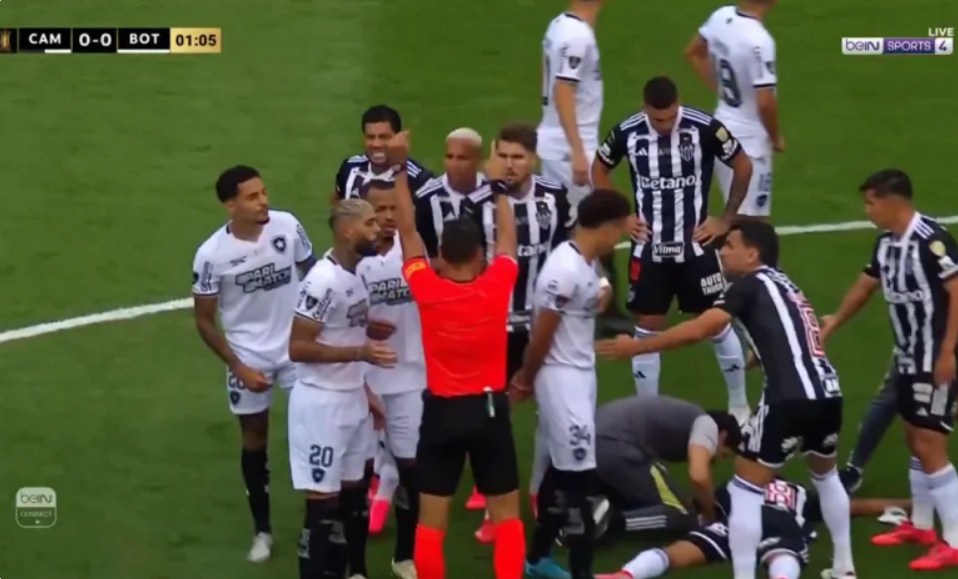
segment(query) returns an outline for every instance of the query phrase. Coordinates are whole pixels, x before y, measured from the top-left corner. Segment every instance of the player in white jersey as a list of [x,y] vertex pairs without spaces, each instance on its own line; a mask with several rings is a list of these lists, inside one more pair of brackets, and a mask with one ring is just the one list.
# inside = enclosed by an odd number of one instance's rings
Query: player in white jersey
[[[288,341],[293,312],[298,296],[298,280],[314,262],[312,246],[302,226],[292,214],[269,210],[267,190],[258,172],[253,167],[237,166],[223,171],[216,183],[217,196],[229,213],[229,222],[214,232],[197,250],[193,266],[194,317],[197,329],[204,342],[227,366],[225,383],[230,409],[238,417],[242,438],[241,466],[254,526],[254,540],[247,557],[251,562],[263,562],[269,558],[272,544],[270,516],[268,456],[267,452],[269,417],[273,383],[290,389],[295,381],[295,369],[288,356]],[[223,330],[217,327],[217,313]]]
[[[366,383],[382,401],[385,412],[385,443],[383,451],[395,458],[401,484],[396,493],[396,543],[392,566],[393,573],[401,579],[415,579],[416,573],[413,561],[413,551],[416,527],[418,522],[419,494],[415,486],[415,459],[423,407],[423,392],[426,380],[419,314],[402,272],[403,264],[402,251],[395,223],[396,194],[393,184],[373,181],[368,189],[366,200],[373,206],[380,230],[376,246],[377,255],[364,258],[357,267],[357,273],[366,287],[370,298],[370,327],[378,326],[386,343],[397,355],[397,364],[391,368],[370,367],[366,374]],[[371,527],[386,518],[390,502],[379,500],[373,503],[370,513]]]
[[[368,532],[368,513],[364,471],[374,443],[372,417],[381,419],[381,403],[365,384],[366,363],[381,366],[392,366],[396,361],[396,354],[382,342],[367,340],[369,294],[355,270],[362,257],[375,254],[375,240],[379,230],[372,207],[363,199],[353,198],[339,202],[334,208],[330,220],[334,240],[332,250],[313,267],[302,284],[289,341],[289,357],[297,363],[298,380],[290,396],[288,414],[290,466],[294,488],[306,493],[306,523],[300,538],[300,579],[332,576],[343,578],[347,561],[352,577],[366,577],[365,549]],[[345,541],[345,558],[340,550]]]
[[562,183],[568,190],[571,204],[574,208],[590,190],[589,169],[598,147],[600,121],[603,105],[603,86],[600,64],[600,56],[594,30],[595,23],[604,0],[572,0],[568,10],[551,21],[543,38],[542,89],[542,118],[538,128],[538,144],[537,151],[542,163],[542,172],[545,177]]
[[[772,155],[785,150],[785,143],[779,129],[776,89],[777,82],[775,41],[763,24],[766,13],[778,0],[741,0],[737,6],[727,6],[717,9],[700,28],[686,49],[686,55],[695,71],[719,97],[715,118],[722,122],[736,137],[751,159],[754,168],[747,196],[739,211],[741,215],[767,219],[771,211],[772,179]],[[715,171],[723,195],[728,199],[732,178],[731,168],[717,165]]]
[[[540,159],[542,176],[566,186],[569,202],[574,215],[579,201],[592,189],[590,169],[599,145],[599,127],[604,101],[604,93],[599,50],[594,29],[605,0],[571,0],[567,11],[552,19],[546,31],[542,45],[542,116],[538,129],[537,155]],[[601,261],[612,282],[612,308],[602,316],[604,329],[615,334],[631,331],[632,325],[615,295],[617,278],[615,261],[609,256]]]
[[[551,252],[536,281],[532,335],[522,367],[513,379],[514,395],[519,399],[533,392],[539,408],[538,434],[547,441],[551,464],[540,486],[537,528],[526,561],[527,576],[544,578],[562,575],[549,555],[559,527],[566,526],[571,578],[592,578],[594,523],[591,516],[590,497],[600,492],[595,457],[595,435],[596,381],[594,348],[595,318],[612,295],[600,277],[599,258],[613,251],[627,229],[632,211],[629,201],[618,192],[598,189],[585,197],[579,206],[578,222],[571,241],[564,242]],[[559,493],[565,496],[564,504],[558,500]]]

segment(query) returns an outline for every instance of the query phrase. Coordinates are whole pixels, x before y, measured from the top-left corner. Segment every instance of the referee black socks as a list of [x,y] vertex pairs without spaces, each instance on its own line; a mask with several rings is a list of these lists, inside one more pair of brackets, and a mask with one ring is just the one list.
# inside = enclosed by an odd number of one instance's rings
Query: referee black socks
[[343,487],[340,494],[340,501],[341,513],[346,544],[347,557],[350,575],[357,575],[368,576],[366,565],[366,548],[369,526],[368,485],[362,484],[358,486]]
[[251,450],[243,449],[241,456],[241,468],[247,493],[248,503],[254,524],[255,533],[262,533],[271,534],[269,488],[269,476],[267,450],[265,449]]

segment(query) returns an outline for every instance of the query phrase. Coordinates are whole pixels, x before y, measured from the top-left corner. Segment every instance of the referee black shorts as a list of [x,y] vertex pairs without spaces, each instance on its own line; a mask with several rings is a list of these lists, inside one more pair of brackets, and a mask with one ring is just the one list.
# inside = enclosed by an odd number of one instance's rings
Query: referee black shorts
[[416,461],[419,490],[423,494],[445,497],[454,495],[458,486],[465,462],[468,456],[477,490],[484,495],[493,496],[503,495],[519,490],[519,480],[516,450],[511,426],[510,405],[505,393],[447,398],[436,397],[427,392],[424,396],[424,403]]

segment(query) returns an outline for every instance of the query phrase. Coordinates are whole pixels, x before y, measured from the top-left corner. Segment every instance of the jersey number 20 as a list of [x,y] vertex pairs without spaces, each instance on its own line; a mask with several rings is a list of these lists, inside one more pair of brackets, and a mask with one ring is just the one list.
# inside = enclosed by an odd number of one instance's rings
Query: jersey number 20
[[741,94],[734,71],[727,59],[718,59],[717,62],[718,83],[722,102],[731,107],[737,108],[742,105]]

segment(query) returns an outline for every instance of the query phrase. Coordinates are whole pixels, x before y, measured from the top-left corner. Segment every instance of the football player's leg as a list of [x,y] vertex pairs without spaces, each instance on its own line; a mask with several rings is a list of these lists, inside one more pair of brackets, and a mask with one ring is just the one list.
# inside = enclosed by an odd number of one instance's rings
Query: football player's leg
[[416,528],[418,523],[419,501],[419,493],[416,481],[416,463],[415,458],[422,413],[422,392],[414,391],[391,396],[387,406],[387,432],[388,450],[396,459],[400,485],[395,495],[396,519],[396,541],[393,559],[393,568],[395,573],[404,579],[410,576],[410,570],[414,570],[413,561]]
[[[677,291],[679,308],[684,314],[697,315],[711,308],[715,301],[725,289],[726,282],[717,251],[712,248],[703,248],[704,254],[675,267],[680,270],[681,279]],[[741,340],[729,324],[717,335],[711,338],[717,360],[727,387],[729,413],[736,417],[740,424],[744,424],[750,414],[750,410],[747,398],[745,371],[746,362]]]
[[565,499],[565,534],[569,555],[569,570],[573,579],[592,578],[595,537],[595,522],[592,516],[592,497],[599,493],[600,485],[596,468],[595,433],[594,419],[596,396],[594,371],[560,367],[541,369],[536,379],[536,398],[541,412],[546,415],[547,429],[550,435],[550,455],[556,470],[556,486]]
[[[340,503],[344,534],[346,541],[347,560],[350,576],[358,575],[364,577],[368,576],[366,561],[366,549],[369,533],[369,512],[367,494],[372,452],[375,446],[375,435],[372,424],[372,420],[368,415],[359,421],[352,431],[343,460],[343,482]],[[365,406],[365,394],[363,393],[362,402]]]
[[728,526],[730,551],[735,579],[754,579],[758,557],[757,553],[763,533],[762,510],[766,486],[773,480],[776,470],[784,465],[792,451],[785,442],[792,438],[786,409],[775,413],[775,407],[760,405],[743,430],[743,441],[740,447],[740,454],[735,463],[735,475],[727,486],[731,502],[731,513]]
[[897,415],[898,411],[897,394],[895,383],[896,370],[893,362],[891,367],[887,373],[879,390],[870,402],[864,418],[860,425],[857,439],[847,466],[840,473],[842,481],[849,493],[855,493],[863,482],[864,469]]
[[271,404],[272,389],[259,393],[248,391],[239,380],[227,370],[227,390],[230,409],[238,418],[241,434],[241,470],[247,494],[247,500],[254,526],[254,539],[247,557],[249,561],[259,563],[267,560],[271,557],[272,536],[270,510],[268,456],[269,409]]
[[340,496],[345,445],[339,422],[343,408],[339,401],[329,398],[328,393],[305,386],[298,386],[290,393],[288,421],[289,454],[292,479],[294,489],[305,493],[305,519],[300,538],[299,559],[300,579],[311,579],[331,577],[342,577],[345,573],[346,563],[344,550],[345,540],[340,509]]

